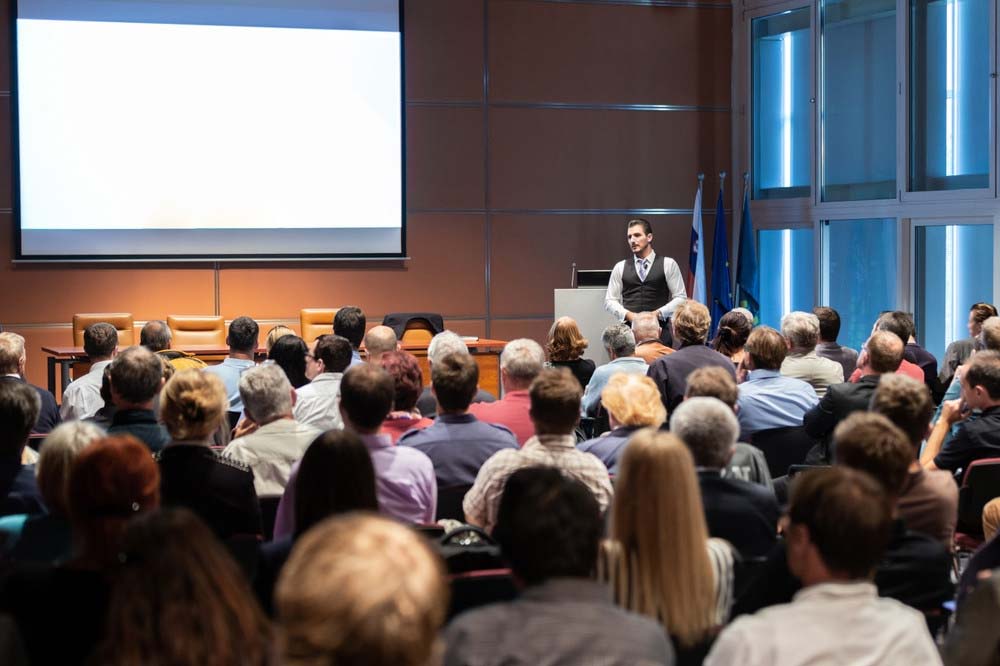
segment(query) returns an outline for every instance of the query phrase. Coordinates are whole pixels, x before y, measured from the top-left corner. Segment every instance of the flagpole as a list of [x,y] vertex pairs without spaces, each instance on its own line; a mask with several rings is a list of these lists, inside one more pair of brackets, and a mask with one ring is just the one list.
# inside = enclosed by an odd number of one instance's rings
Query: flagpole
[[734,246],[736,259],[735,266],[735,272],[737,279],[733,284],[733,299],[734,307],[739,307],[738,295],[739,287],[739,265],[741,257],[739,252],[740,244],[742,241],[742,224],[743,220],[742,205],[746,198],[749,186],[750,172],[746,170],[743,175],[743,196],[741,199],[741,213],[740,224],[737,228],[737,232],[734,237],[735,241]]

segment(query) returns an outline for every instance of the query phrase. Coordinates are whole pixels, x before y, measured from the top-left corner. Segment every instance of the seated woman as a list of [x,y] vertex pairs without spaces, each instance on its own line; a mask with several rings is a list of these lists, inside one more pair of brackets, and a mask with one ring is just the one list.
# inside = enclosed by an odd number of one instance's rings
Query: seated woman
[[729,311],[721,317],[716,335],[711,342],[710,346],[720,353],[732,359],[735,366],[739,367],[744,357],[744,347],[753,327],[752,322],[743,311],[737,309]]
[[708,537],[698,482],[692,457],[684,443],[673,435],[648,429],[635,434],[624,451],[617,480],[610,539],[603,543],[598,566],[598,577],[610,583],[616,604],[654,619],[661,623],[674,642],[679,664],[700,663],[720,627],[726,622],[732,603],[734,557],[732,548],[725,541]]
[[599,437],[578,444],[579,450],[593,454],[603,461],[612,475],[617,473],[621,454],[631,436],[641,428],[659,428],[666,419],[666,410],[662,403],[658,389],[652,379],[643,375],[620,373],[611,377],[601,394],[601,401],[608,414],[611,431]]
[[268,352],[268,358],[273,361],[283,369],[293,387],[297,389],[310,382],[306,375],[306,357],[308,353],[308,347],[302,338],[289,334],[276,339]]
[[379,362],[394,380],[395,394],[393,409],[382,424],[382,431],[390,436],[394,444],[408,430],[427,427],[433,423],[432,419],[423,417],[415,406],[423,388],[423,377],[416,357],[406,351],[390,351],[382,354]]
[[592,360],[581,358],[582,353],[587,349],[589,343],[582,335],[576,321],[570,317],[561,317],[554,322],[549,332],[546,347],[549,364],[554,367],[567,367],[577,379],[582,387],[586,387],[595,371],[595,364]]
[[279,324],[271,328],[268,332],[265,339],[265,349],[269,355],[276,341],[281,338],[288,335],[294,335],[294,331],[290,328],[284,325]]

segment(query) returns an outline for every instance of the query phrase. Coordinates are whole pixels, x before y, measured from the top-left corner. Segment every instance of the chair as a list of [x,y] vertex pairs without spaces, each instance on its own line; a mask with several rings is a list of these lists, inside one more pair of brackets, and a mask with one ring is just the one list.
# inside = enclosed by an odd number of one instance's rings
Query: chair
[[273,537],[274,526],[276,521],[276,516],[281,497],[279,494],[274,496],[264,496],[258,498],[261,514],[261,518],[264,541],[271,541]]
[[79,347],[84,345],[84,330],[92,324],[104,322],[115,326],[118,333],[118,346],[122,349],[135,344],[134,321],[132,313],[79,313],[73,315],[72,325],[73,345]]
[[451,591],[451,601],[448,613],[449,620],[464,611],[491,603],[514,600],[518,594],[511,570],[504,568],[463,572],[449,576]]
[[304,341],[309,344],[316,340],[320,335],[333,333],[333,320],[339,308],[308,308],[300,310],[300,324],[301,336]]
[[182,349],[187,346],[198,345],[215,346],[221,348],[226,347],[226,328],[224,319],[220,316],[198,316],[168,315],[167,324],[172,333],[172,347]]
[[975,537],[981,542],[983,537],[982,522],[983,507],[991,500],[1000,496],[1000,458],[986,458],[973,461],[966,469],[959,492],[958,520],[956,527],[956,540],[960,535],[966,537]]
[[392,328],[401,342],[407,344],[427,345],[436,333],[444,331],[444,323],[441,314],[426,312],[401,312],[385,314],[382,325]]
[[803,464],[810,449],[814,447],[816,443],[805,431],[803,426],[791,426],[758,431],[750,437],[750,443],[763,452],[772,476],[777,477],[786,475],[791,466]]
[[408,322],[401,338],[400,342],[407,344],[429,344],[434,335],[434,331],[429,322],[423,319],[413,319]]
[[463,484],[459,485],[438,488],[438,495],[436,515],[436,520],[449,519],[464,521],[464,512],[462,504],[465,495],[473,485],[470,484]]

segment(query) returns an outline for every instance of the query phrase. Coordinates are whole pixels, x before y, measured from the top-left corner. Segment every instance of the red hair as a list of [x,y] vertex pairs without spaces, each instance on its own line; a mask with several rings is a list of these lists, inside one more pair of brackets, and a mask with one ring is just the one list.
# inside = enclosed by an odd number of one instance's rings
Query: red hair
[[382,355],[380,361],[382,368],[393,378],[395,391],[394,396],[394,410],[407,412],[413,410],[423,388],[423,377],[416,357],[408,352],[402,351],[389,351]]

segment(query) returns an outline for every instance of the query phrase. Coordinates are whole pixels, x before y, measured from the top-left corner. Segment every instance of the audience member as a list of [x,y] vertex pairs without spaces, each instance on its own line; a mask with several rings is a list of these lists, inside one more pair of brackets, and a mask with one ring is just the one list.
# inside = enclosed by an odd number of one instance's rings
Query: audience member
[[110,363],[117,352],[118,338],[117,330],[111,324],[100,322],[88,326],[84,332],[84,350],[91,364],[90,370],[86,374],[71,382],[63,392],[60,413],[63,420],[85,419],[93,415],[105,404],[100,395],[100,391],[104,370]]
[[879,484],[861,472],[839,467],[806,472],[793,484],[787,532],[788,566],[804,587],[791,601],[736,620],[722,631],[706,661],[706,666],[727,666],[731,664],[792,666],[825,663],[840,663],[860,666],[890,664],[940,664],[940,660],[921,614],[891,599],[880,598],[876,587],[870,582],[871,574],[886,549],[891,523],[891,502]]
[[675,352],[656,361],[649,367],[648,376],[654,380],[661,395],[661,399],[669,414],[682,401],[686,388],[687,377],[697,368],[715,366],[725,368],[735,380],[735,369],[731,359],[705,346],[711,323],[711,319],[708,309],[696,301],[688,300],[679,304],[672,319],[674,345],[680,345]]
[[709,538],[693,459],[684,443],[672,435],[647,429],[636,434],[625,451],[616,483],[617,500],[612,509],[611,540],[604,543],[598,566],[598,578],[609,581],[617,605],[659,621],[672,638],[678,653],[703,656],[717,628],[727,621],[733,594],[734,557],[731,545],[722,539]]
[[24,464],[22,456],[32,429],[37,420],[41,402],[36,391],[27,383],[3,381],[0,385],[0,516],[42,513],[45,508],[36,483],[34,464]]
[[730,358],[737,368],[744,359],[744,347],[753,327],[753,322],[746,317],[743,313],[732,309],[720,318],[716,335],[710,346],[720,353]]
[[156,456],[160,468],[162,501],[165,506],[178,506],[192,509],[223,540],[234,536],[261,534],[260,510],[254,488],[253,473],[247,465],[222,455],[210,448],[213,435],[225,418],[228,402],[222,382],[217,376],[193,370],[176,372],[164,386],[161,397],[161,417],[172,439]]
[[983,573],[983,578],[968,597],[960,601],[954,626],[949,630],[941,651],[943,662],[946,666],[996,666],[1000,652],[1000,624],[996,621],[1000,610],[1000,575],[994,571]]
[[[1000,317],[990,317],[981,324],[979,334],[976,341],[977,348],[971,353],[985,350],[1000,351]],[[958,367],[954,373],[954,378],[943,394],[941,404],[939,404],[931,420],[932,425],[938,422],[944,402],[959,399],[961,395],[961,383],[959,379],[964,370],[964,365]],[[948,442],[957,428],[953,427],[950,434],[945,438],[944,445]]]
[[[904,346],[904,357],[895,372],[912,378],[918,381],[925,382],[925,376],[923,371],[918,365],[906,359],[906,345],[910,343],[913,329],[913,321],[907,314],[899,311],[882,313],[873,326],[873,332],[882,331],[891,333],[901,340]],[[860,358],[858,367],[848,380],[856,383],[863,374]]]
[[306,374],[307,362],[307,357],[312,353],[302,338],[292,334],[286,334],[275,340],[268,354],[268,359],[272,361],[284,371],[292,386],[296,390],[309,383],[309,379]]
[[943,359],[940,365],[939,380],[942,386],[947,386],[951,384],[956,369],[968,360],[975,348],[982,329],[982,325],[987,319],[999,315],[996,307],[991,304],[979,302],[971,305],[967,326],[969,333],[969,338],[954,341],[948,345]]
[[246,421],[252,425],[242,427],[245,432],[230,442],[223,452],[224,457],[244,463],[253,473],[255,491],[258,498],[282,495],[287,484],[292,464],[302,457],[308,447],[321,433],[318,428],[297,422],[292,415],[296,394],[283,371],[276,364],[250,368],[242,374],[238,385]]
[[463,508],[467,522],[483,527],[487,532],[492,532],[497,519],[497,512],[506,479],[518,469],[541,465],[555,467],[567,475],[584,483],[595,496],[602,512],[609,504],[613,493],[606,466],[595,456],[577,450],[574,432],[579,419],[581,392],[575,379],[566,369],[544,369],[530,386],[530,416],[537,434],[526,442],[521,450],[502,450],[495,454],[480,468],[473,486],[464,498]]
[[[16,333],[8,332],[0,332],[0,382],[4,381],[25,382],[26,364],[27,359],[24,338]],[[33,434],[48,434],[61,420],[58,406],[52,393],[38,386],[30,385],[37,393],[41,402],[41,406],[37,420],[32,429]]]
[[906,434],[911,446],[911,457],[908,476],[899,495],[897,506],[898,512],[908,528],[934,537],[947,547],[951,547],[958,509],[958,489],[950,473],[940,470],[925,470],[918,460],[920,450],[924,437],[928,432],[930,416],[934,408],[929,389],[924,385],[905,376],[889,374],[882,376],[871,400],[870,410],[886,417]]
[[344,428],[338,407],[343,374],[351,364],[352,352],[351,342],[338,335],[320,335],[310,346],[306,358],[306,375],[311,382],[296,389],[297,398],[293,410],[293,417],[300,423],[312,426],[322,431]]
[[780,367],[781,374],[787,377],[795,378],[805,381],[813,387],[818,398],[822,399],[830,385],[842,383],[845,379],[842,366],[838,362],[817,355],[816,347],[819,342],[820,325],[818,317],[811,313],[794,311],[781,318],[781,333],[785,338],[788,351]]
[[517,600],[471,610],[457,617],[445,631],[445,666],[490,663],[542,663],[554,665],[591,664],[622,666],[629,664],[674,664],[674,656],[662,628],[652,620],[613,606],[604,583],[592,579],[603,527],[600,507],[587,486],[553,468],[519,469],[506,480],[496,520],[494,535],[517,580],[526,586]]
[[819,403],[803,416],[803,424],[807,433],[820,443],[809,454],[806,461],[811,464],[827,464],[834,458],[829,439],[838,423],[855,411],[866,411],[882,375],[895,372],[902,361],[903,345],[898,336],[886,331],[875,331],[865,344],[859,357],[858,364],[861,376],[857,383],[846,382],[831,386]]
[[362,363],[359,349],[365,335],[366,323],[366,317],[360,308],[353,306],[346,306],[338,309],[333,319],[333,334],[344,338],[349,341],[352,351],[352,355],[349,366],[353,366]]
[[660,428],[666,420],[666,412],[660,400],[659,394],[653,381],[644,375],[617,373],[611,377],[601,394],[601,401],[608,414],[611,430],[603,435],[578,444],[578,450],[592,454],[602,461],[612,475],[617,474],[618,462],[632,435],[641,428]]
[[397,442],[402,435],[410,430],[424,428],[432,424],[433,420],[422,416],[416,408],[416,404],[423,387],[423,377],[417,358],[406,351],[386,351],[380,355],[379,361],[370,361],[382,367],[394,380],[394,393],[393,408],[382,424],[382,431],[390,436],[393,442]]
[[364,345],[368,362],[376,364],[379,364],[383,354],[399,350],[399,343],[393,329],[387,326],[380,325],[374,327],[365,334],[364,339]]
[[512,432],[504,426],[481,421],[469,412],[471,400],[475,394],[479,376],[477,363],[468,355],[459,353],[446,356],[438,360],[432,368],[432,386],[438,406],[438,415],[432,426],[419,430],[412,430],[399,439],[399,445],[412,447],[427,455],[433,463],[438,489],[472,485],[479,470],[492,455],[504,449],[517,449],[517,441]]
[[275,343],[281,338],[288,335],[295,335],[295,332],[290,328],[284,325],[280,324],[272,327],[267,333],[265,339],[265,349],[269,357]]
[[587,348],[589,343],[582,335],[577,323],[572,317],[563,316],[554,322],[549,331],[545,350],[551,367],[565,367],[569,369],[583,387],[587,386],[595,370],[595,364],[593,360],[581,358],[583,353]]
[[[101,399],[104,401],[104,405],[92,416],[81,420],[97,426],[106,432],[108,428],[110,428],[117,409],[115,405],[111,388],[111,365],[104,368],[100,392]],[[161,374],[165,367],[171,367],[159,357],[156,357],[161,367]],[[155,415],[156,409],[157,395],[153,401],[153,410]]]
[[813,308],[813,313],[819,320],[819,340],[815,348],[817,356],[835,361],[842,366],[844,379],[849,378],[857,367],[858,352],[851,348],[842,346],[837,343],[841,325],[841,320],[838,312],[830,307],[822,306]]
[[135,436],[154,452],[159,451],[170,439],[169,433],[157,420],[154,410],[154,402],[164,383],[161,362],[155,354],[139,345],[127,349],[118,354],[108,367],[111,401],[115,408],[107,434],[129,434]]
[[356,514],[327,519],[301,537],[281,574],[275,595],[278,618],[278,653],[284,666],[311,666],[317,664],[351,664],[371,666],[426,666],[439,651],[438,632],[445,618],[448,596],[442,564],[421,536],[403,526],[375,515]]
[[[435,362],[450,354],[457,353],[469,355],[468,347],[458,334],[447,330],[434,336],[429,344],[427,354],[428,364],[432,374]],[[430,386],[424,388],[417,402],[417,408],[423,416],[433,418],[437,412],[437,404]],[[486,390],[478,389],[476,394],[472,403],[494,402],[496,398]]]
[[500,357],[500,371],[503,394],[501,399],[491,403],[476,403],[470,406],[469,412],[481,421],[502,425],[508,428],[522,445],[535,435],[534,425],[529,415],[529,386],[542,370],[545,362],[544,350],[536,341],[524,338],[519,338],[506,343]]
[[885,314],[882,318],[894,318],[901,322],[905,327],[908,334],[908,338],[904,350],[904,359],[918,366],[923,371],[923,381],[934,394],[940,395],[940,384],[938,378],[938,364],[935,356],[918,344],[915,337],[916,333],[916,326],[912,314],[900,311]]
[[811,385],[801,379],[782,374],[781,369],[787,353],[786,341],[782,334],[770,327],[759,326],[752,331],[746,342],[742,366],[747,372],[746,380],[739,385],[739,393],[737,414],[742,436],[747,437],[761,431],[802,425],[803,415],[818,404],[816,392]]
[[660,341],[662,334],[662,328],[658,315],[652,312],[636,313],[631,322],[632,331],[636,341],[635,350],[635,355],[645,361],[647,365],[664,356],[673,353],[673,349]]
[[645,375],[648,370],[647,362],[635,354],[635,336],[627,324],[612,324],[602,332],[602,342],[611,362],[597,368],[585,388],[582,400],[583,415],[593,416],[597,414],[603,389],[613,375],[620,374],[638,374]]
[[177,371],[192,369],[203,369],[207,367],[205,363],[194,355],[194,354],[171,348],[172,338],[172,332],[166,323],[161,320],[152,320],[143,326],[140,332],[140,345],[157,354],[165,360]]
[[255,356],[259,340],[259,327],[256,321],[247,316],[239,316],[230,323],[226,341],[229,348],[229,355],[222,363],[210,366],[204,371],[218,375],[223,382],[229,402],[228,411],[242,413],[243,409],[239,388],[241,375],[251,368],[255,367]]

